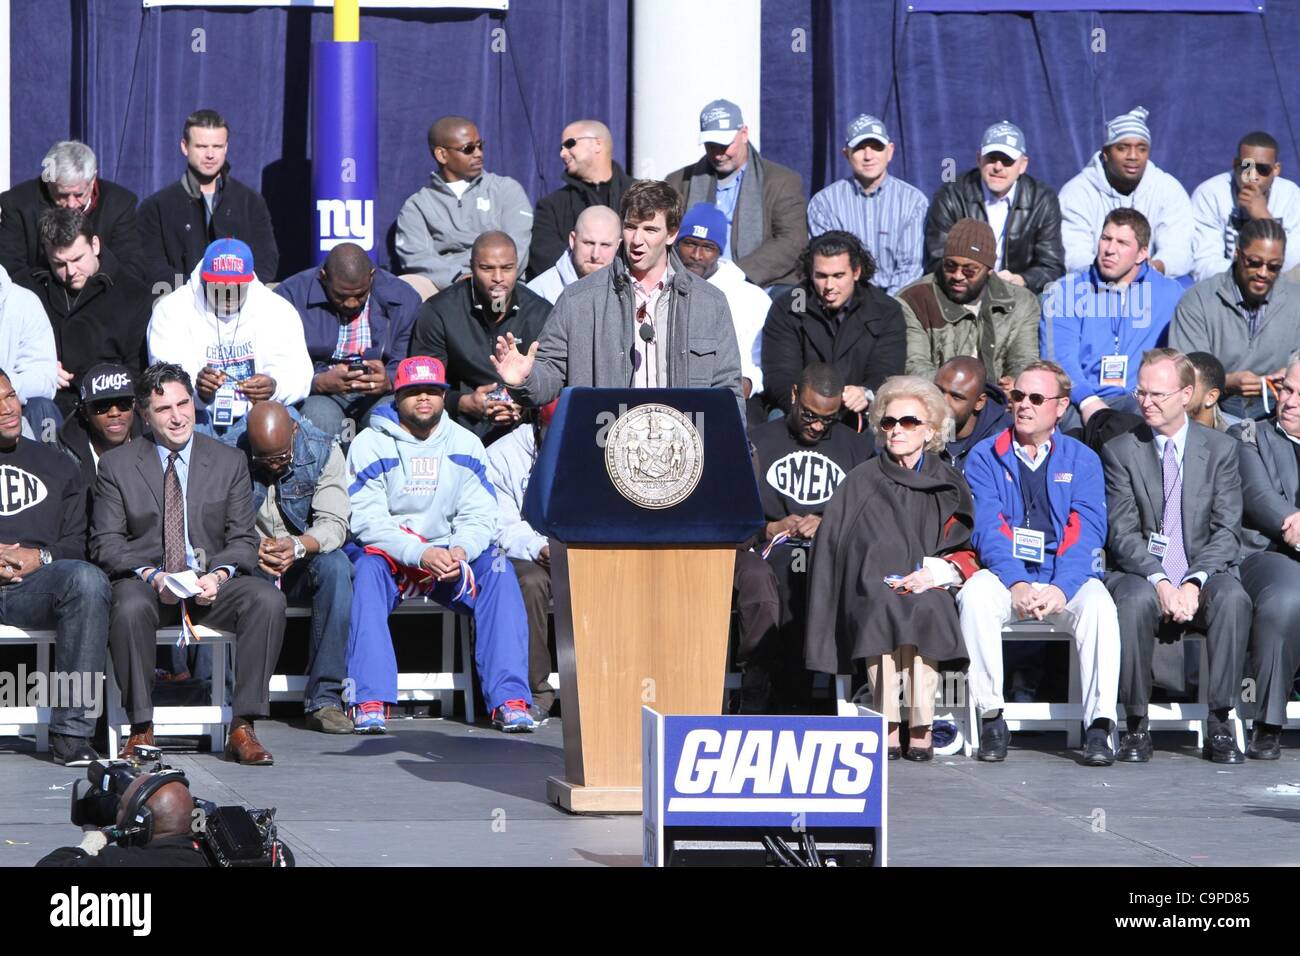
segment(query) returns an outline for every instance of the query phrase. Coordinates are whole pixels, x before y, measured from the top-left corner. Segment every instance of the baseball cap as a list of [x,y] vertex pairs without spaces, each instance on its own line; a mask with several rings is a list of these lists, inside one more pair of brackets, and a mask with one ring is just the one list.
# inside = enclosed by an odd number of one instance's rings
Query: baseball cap
[[441,360],[426,356],[413,356],[403,360],[399,364],[394,384],[395,392],[407,387],[418,385],[430,385],[444,389],[448,388],[444,365]]
[[80,387],[80,399],[83,404],[89,404],[105,399],[127,397],[134,397],[134,378],[129,369],[122,365],[110,363],[101,363],[90,368],[82,377]]
[[725,247],[729,227],[725,214],[715,205],[707,203],[697,203],[690,208],[683,218],[678,231],[678,242],[686,238],[694,238],[712,242],[717,245],[720,250]]
[[706,105],[700,113],[700,135],[699,140],[700,144],[711,143],[725,146],[731,144],[739,130],[744,124],[740,108],[736,104],[724,99],[717,99]]
[[205,251],[202,265],[201,278],[206,282],[229,284],[240,284],[252,282],[254,276],[254,263],[252,251],[246,243],[234,238],[214,240]]
[[884,146],[890,145],[891,141],[883,121],[869,114],[862,114],[857,117],[848,125],[845,135],[845,144],[847,148],[852,149],[864,141],[870,139],[880,142]]
[[1020,159],[1027,151],[1024,132],[1016,125],[1004,120],[991,126],[985,130],[981,144],[981,155],[997,152],[1005,154],[1014,161]]

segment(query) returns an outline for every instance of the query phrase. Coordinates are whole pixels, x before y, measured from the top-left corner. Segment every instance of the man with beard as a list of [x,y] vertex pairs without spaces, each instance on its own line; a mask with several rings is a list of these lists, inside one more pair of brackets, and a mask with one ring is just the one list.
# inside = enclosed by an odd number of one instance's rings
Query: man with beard
[[861,435],[839,422],[845,382],[837,370],[827,363],[814,363],[805,368],[792,390],[790,415],[758,425],[750,431],[766,524],[758,549],[775,572],[780,600],[780,627],[775,634],[751,647],[742,642],[737,657],[742,667],[742,713],[806,712],[810,688],[808,673],[803,665],[808,560],[823,512],[846,475],[876,452],[869,430]]
[[476,628],[475,659],[494,726],[506,733],[531,732],[536,725],[529,712],[533,700],[528,685],[528,619],[513,565],[489,548],[499,518],[481,441],[443,413],[448,384],[441,360],[415,355],[400,363],[395,382],[396,402],[372,415],[372,425],[356,437],[348,452],[353,542],[346,547],[355,569],[347,674],[355,683],[355,727],[358,734],[384,734],[387,705],[396,701],[398,671],[386,618],[404,596],[423,595],[460,614],[473,615]]
[[1224,413],[1235,418],[1263,419],[1269,415],[1287,358],[1300,340],[1300,288],[1291,283],[1277,281],[1286,258],[1286,233],[1281,223],[1271,219],[1254,219],[1240,227],[1232,270],[1197,283],[1179,300],[1169,332],[1169,346],[1184,352],[1205,351],[1218,357],[1226,370],[1226,397],[1220,402]]
[[1008,282],[993,272],[996,260],[996,239],[988,222],[967,218],[958,220],[949,231],[938,270],[905,288],[898,295],[907,329],[906,372],[932,379],[939,366],[956,356],[976,356],[984,363],[990,379],[1006,391],[1020,371],[1039,356],[1038,327],[1040,311],[1037,297],[1025,288]]
[[832,364],[845,382],[842,414],[863,432],[863,417],[875,392],[888,376],[901,373],[906,357],[906,329],[899,305],[871,282],[875,263],[854,236],[843,231],[831,231],[811,239],[801,258],[804,283],[775,299],[762,333],[762,367],[764,371],[766,404],[788,414],[792,411],[792,392],[804,367],[817,361]]
[[473,243],[470,260],[471,280],[454,284],[422,304],[411,338],[411,354],[432,356],[443,361],[449,387],[446,399],[451,416],[489,445],[519,423],[522,409],[503,389],[491,361],[495,342],[503,335],[512,335],[524,351],[536,342],[552,310],[548,302],[518,282],[519,266],[517,251],[512,238],[503,232],[486,232]]
[[987,383],[987,370],[977,357],[959,356],[948,361],[936,372],[934,380],[948,405],[954,420],[954,433],[941,454],[944,459],[960,472],[964,470],[967,454],[981,441],[1005,429],[1010,423],[1005,394],[998,387]]
[[222,114],[210,109],[200,109],[186,117],[179,147],[187,162],[182,178],[142,201],[139,210],[139,227],[147,282],[152,286],[159,284],[167,290],[181,286],[200,261],[208,244],[220,238],[237,237],[250,246],[259,280],[269,283],[276,279],[279,255],[269,211],[262,195],[229,175],[230,165],[227,159],[230,129]]
[[[741,358],[742,388],[747,399],[751,399],[763,390],[764,384],[759,361],[761,357],[761,335],[772,301],[761,289],[748,281],[742,271],[731,261],[720,256],[727,226],[725,217],[716,206],[702,203],[691,208],[683,219],[675,248],[686,269],[720,289],[726,297],[733,322]],[[749,402],[752,420],[754,402]]]
[[567,239],[567,247],[552,266],[527,283],[528,289],[554,304],[562,290],[572,283],[608,265],[617,253],[621,239],[621,224],[617,212],[606,206],[590,206],[581,213]]
[[[411,334],[421,303],[418,292],[389,272],[375,267],[368,254],[356,243],[342,243],[331,250],[320,270],[312,268],[291,276],[276,287],[275,293],[292,303],[301,318],[305,341],[313,367],[311,391],[301,407],[303,417],[327,434],[349,441],[377,405],[392,403],[391,381],[399,362],[408,355]],[[353,429],[344,436],[347,421],[353,422]]]
[[[1071,399],[1085,426],[1097,411],[1106,407],[1132,413],[1138,409],[1132,395],[1138,361],[1146,351],[1163,345],[1183,288],[1151,267],[1148,260],[1151,226],[1140,212],[1123,206],[1107,214],[1094,262],[1084,271],[1070,273],[1046,289],[1040,331],[1043,355],[1060,363],[1074,383]],[[1066,429],[1075,423],[1067,420]]]

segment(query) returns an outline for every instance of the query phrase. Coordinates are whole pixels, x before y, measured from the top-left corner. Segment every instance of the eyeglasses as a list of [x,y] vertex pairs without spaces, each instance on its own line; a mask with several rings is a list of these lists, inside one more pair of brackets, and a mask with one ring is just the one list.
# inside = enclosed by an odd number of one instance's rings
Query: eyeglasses
[[254,464],[260,466],[274,468],[290,463],[294,453],[290,450],[285,452],[268,456],[262,456],[254,455],[251,459]]
[[1060,395],[1046,396],[1039,393],[1026,393],[1017,389],[1012,389],[1009,393],[1012,402],[1016,404],[1028,399],[1033,406],[1041,406],[1045,401],[1058,399],[1064,397]]
[[481,139],[469,142],[459,146],[442,146],[442,148],[451,151],[459,152],[467,156],[472,155],[483,150],[484,146],[484,141]]
[[1271,274],[1277,274],[1281,272],[1283,268],[1283,263],[1279,262],[1266,260],[1240,253],[1240,258],[1244,266],[1250,270],[1258,270],[1262,269]]
[[1240,170],[1245,171],[1253,167],[1261,176],[1266,177],[1272,175],[1275,164],[1271,163],[1267,163],[1253,162],[1248,160],[1240,162]]
[[830,428],[838,419],[838,414],[826,415],[817,415],[800,406],[799,413],[800,420],[807,425],[811,425],[819,422],[827,428]]
[[959,273],[968,279],[976,279],[986,267],[976,264],[962,265],[950,259],[946,259],[942,261],[942,271],[946,274],[955,274]]
[[1135,388],[1132,392],[1133,397],[1140,403],[1149,399],[1159,404],[1171,396],[1179,393],[1177,392],[1153,392],[1139,388]]
[[129,397],[119,397],[100,400],[90,404],[90,411],[92,415],[104,415],[114,408],[123,413],[132,411],[136,405],[134,399]]
[[879,426],[882,431],[887,432],[891,431],[897,426],[901,426],[906,431],[913,431],[925,423],[919,419],[913,416],[905,416],[900,418],[896,418],[892,416],[885,416],[880,419]]
[[563,141],[561,145],[563,150],[572,150],[578,141],[588,139],[596,139],[600,137],[588,135],[571,137]]

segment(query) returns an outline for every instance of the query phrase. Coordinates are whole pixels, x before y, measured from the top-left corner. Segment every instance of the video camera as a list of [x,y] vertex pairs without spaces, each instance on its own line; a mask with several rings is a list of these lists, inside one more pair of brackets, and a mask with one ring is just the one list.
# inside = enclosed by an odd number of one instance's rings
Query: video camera
[[[184,772],[163,764],[161,749],[137,744],[129,759],[101,759],[89,764],[86,779],[77,781],[73,788],[71,803],[71,822],[79,826],[89,825],[100,828],[109,841],[121,846],[144,846],[153,838],[153,814],[146,805],[149,799],[163,787],[177,782],[190,786]],[[195,827],[192,835],[212,865],[220,867],[290,867],[294,865],[293,853],[278,837],[274,819],[275,809],[248,809],[241,806],[218,806],[212,802],[193,798]],[[155,776],[133,793],[121,826],[117,822],[123,798],[130,784],[146,772]]]

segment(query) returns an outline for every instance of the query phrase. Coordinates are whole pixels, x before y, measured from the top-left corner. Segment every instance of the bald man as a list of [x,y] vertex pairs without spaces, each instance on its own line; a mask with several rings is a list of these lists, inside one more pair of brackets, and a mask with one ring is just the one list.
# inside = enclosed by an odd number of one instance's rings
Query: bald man
[[469,252],[476,238],[485,232],[500,229],[514,240],[521,270],[526,265],[533,223],[533,210],[521,185],[512,178],[484,172],[484,142],[474,121],[461,116],[443,116],[432,125],[428,134],[428,145],[438,168],[430,175],[430,183],[408,198],[400,211],[396,226],[396,254],[401,273],[421,274],[441,290],[469,273]]
[[[207,858],[194,838],[195,808],[193,796],[183,778],[167,784],[153,793],[145,803],[152,816],[152,835],[144,846],[109,846],[105,833],[98,829],[87,830],[79,847],[59,847],[36,863],[38,867],[110,868],[133,867],[152,867],[173,868],[210,866]],[[127,812],[136,793],[157,775],[143,772],[129,784],[121,799],[116,820],[117,827],[128,826]]]
[[542,198],[537,205],[529,257],[529,277],[535,278],[565,254],[570,235],[575,231],[578,218],[583,210],[597,206],[620,209],[623,195],[634,180],[613,158],[613,138],[608,127],[598,120],[584,119],[570,123],[562,132],[560,139],[560,158],[565,168],[563,186]]
[[388,271],[376,268],[366,252],[356,243],[343,243],[333,249],[320,269],[307,269],[283,281],[274,291],[292,304],[300,316],[313,371],[311,390],[302,407],[302,414],[327,435],[338,437],[346,444],[365,426],[372,410],[392,402],[391,382],[398,363],[408,355],[411,333],[422,302],[417,291]]
[[980,359],[969,356],[959,356],[948,361],[937,370],[934,381],[945,398],[954,418],[954,435],[947,443],[942,456],[959,471],[963,470],[967,454],[978,442],[1003,430],[1010,425],[1005,396],[1000,388],[987,383],[987,369]]
[[519,265],[515,243],[503,232],[485,232],[473,245],[471,258],[472,280],[455,283],[423,304],[411,340],[411,355],[429,355],[444,361],[449,389],[446,395],[446,408],[456,422],[476,433],[486,447],[519,423],[521,408],[502,390],[491,361],[497,338],[511,333],[524,351],[538,338],[550,313],[551,304],[518,281]]
[[309,603],[312,612],[304,705],[307,729],[334,734],[350,734],[354,727],[345,710],[344,688],[348,634],[352,601],[352,563],[341,549],[347,537],[351,508],[345,476],[344,459],[337,442],[307,421],[295,421],[287,407],[270,401],[253,407],[239,445],[248,457],[253,487],[255,525],[259,538],[258,571],[278,584],[290,605]]
[[579,214],[573,230],[568,237],[568,247],[551,268],[528,283],[528,288],[553,304],[566,286],[608,265],[617,252],[622,239],[622,223],[618,214],[607,206],[590,206]]

